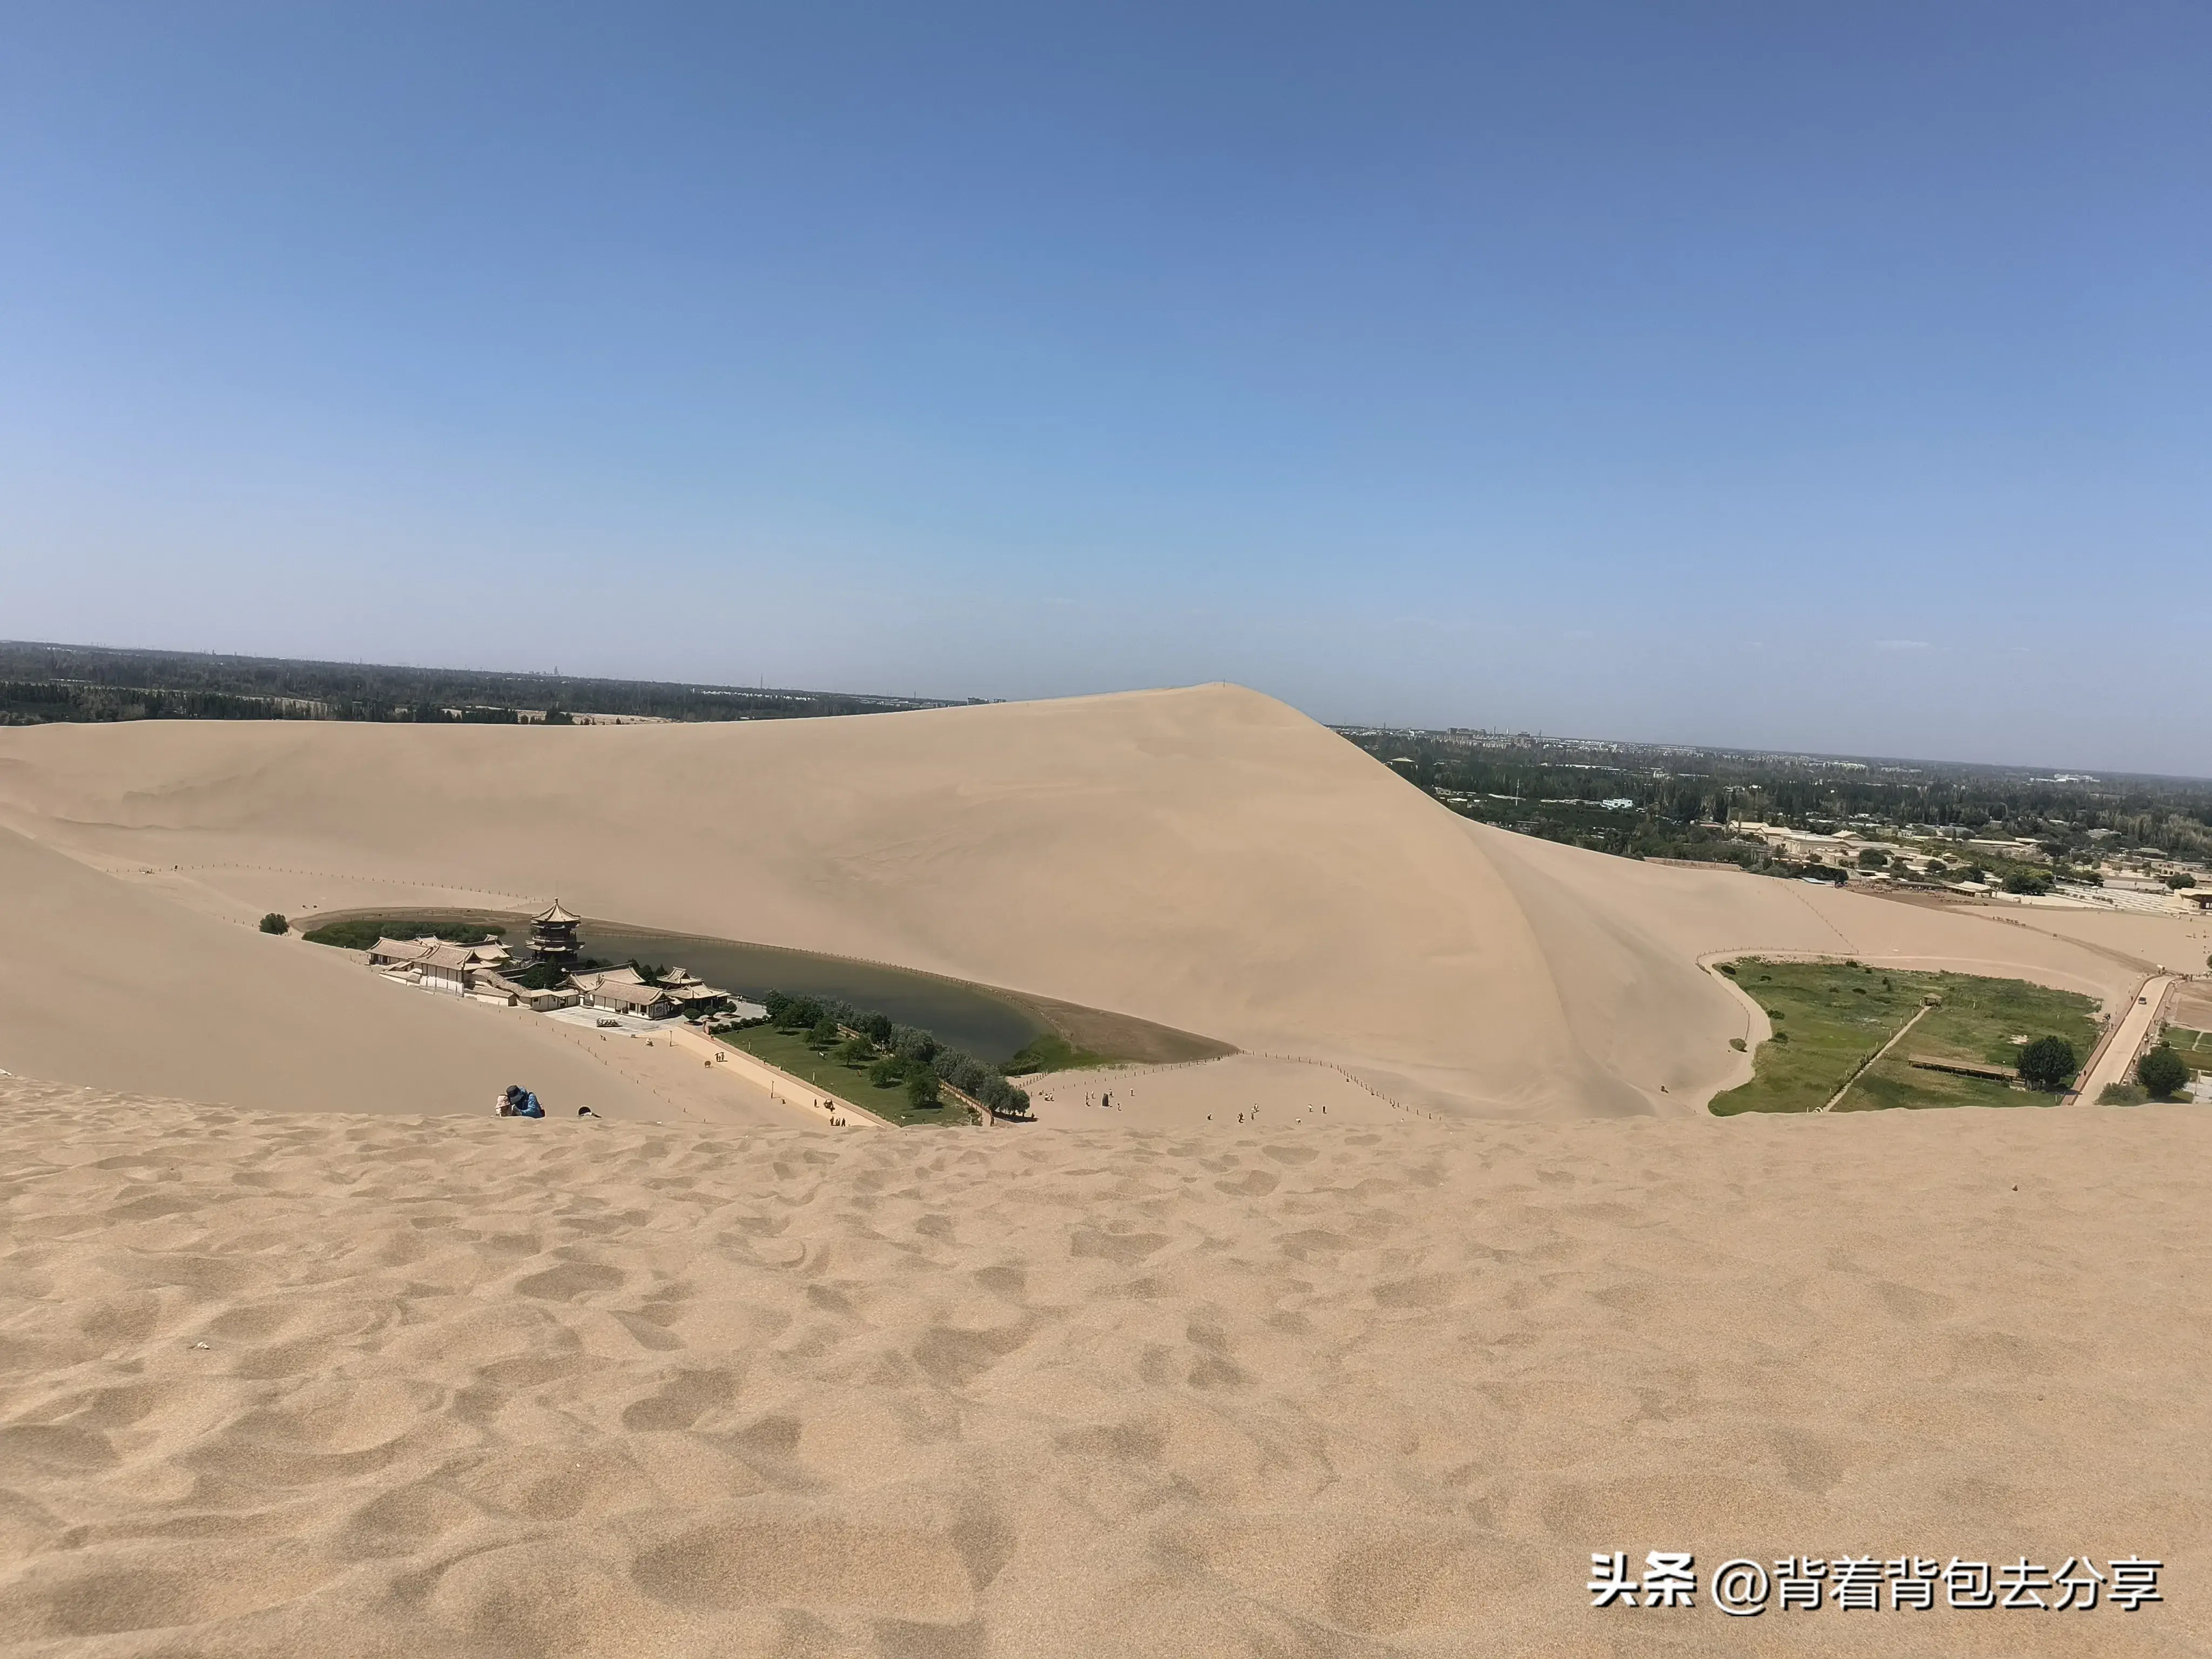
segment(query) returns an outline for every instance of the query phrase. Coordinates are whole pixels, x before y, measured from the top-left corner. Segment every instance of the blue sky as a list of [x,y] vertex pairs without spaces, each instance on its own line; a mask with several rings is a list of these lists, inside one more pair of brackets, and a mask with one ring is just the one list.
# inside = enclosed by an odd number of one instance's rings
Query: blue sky
[[1324,717],[2211,774],[2212,456],[2212,12],[2160,5],[1066,6],[11,6],[0,90],[0,635],[963,696],[1032,696],[1229,678]]

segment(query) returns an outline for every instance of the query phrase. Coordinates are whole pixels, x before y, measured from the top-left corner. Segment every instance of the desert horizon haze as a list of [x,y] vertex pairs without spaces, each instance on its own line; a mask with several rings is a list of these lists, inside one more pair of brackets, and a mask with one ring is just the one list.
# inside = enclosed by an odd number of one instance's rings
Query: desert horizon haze
[[15,6],[0,65],[0,1659],[2180,1659],[2212,1651],[2212,783],[2200,637],[2212,524],[2212,134],[2203,93],[2212,14],[2176,6]]

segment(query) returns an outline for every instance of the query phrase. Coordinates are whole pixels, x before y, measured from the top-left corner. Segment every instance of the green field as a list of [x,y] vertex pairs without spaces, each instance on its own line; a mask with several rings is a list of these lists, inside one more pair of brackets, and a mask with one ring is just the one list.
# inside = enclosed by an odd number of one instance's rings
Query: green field
[[2194,1070],[2212,1070],[2212,1033],[2175,1025],[2165,1027],[2164,1038]]
[[[2049,1103],[2059,1098],[2000,1082],[1913,1067],[1909,1057],[1919,1054],[2003,1067],[2015,1065],[2020,1048],[2012,1037],[2056,1035],[2067,1039],[2084,1062],[2100,1035],[2094,999],[2012,981],[1944,973],[1911,973],[1844,963],[1783,963],[1746,959],[1732,964],[1737,983],[1765,1008],[1778,1039],[1759,1045],[1752,1082],[1716,1097],[1714,1114],[1817,1111],[1849,1080],[1853,1085],[1836,1110]],[[1929,996],[1938,997],[1899,1045],[1878,1062],[1858,1072],[1924,1005]]]
[[950,1101],[937,1108],[917,1109],[909,1105],[903,1087],[878,1088],[870,1082],[866,1068],[850,1068],[829,1054],[810,1046],[805,1032],[785,1032],[763,1025],[720,1034],[718,1040],[745,1051],[848,1102],[900,1125],[964,1124],[970,1121],[967,1109]]

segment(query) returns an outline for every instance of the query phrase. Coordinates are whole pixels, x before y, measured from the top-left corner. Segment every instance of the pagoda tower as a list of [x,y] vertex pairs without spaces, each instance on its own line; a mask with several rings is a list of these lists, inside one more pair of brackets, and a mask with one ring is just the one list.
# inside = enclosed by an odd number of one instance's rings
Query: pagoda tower
[[581,918],[564,909],[556,900],[552,906],[532,919],[529,941],[536,962],[568,972],[574,969],[581,959],[578,929]]

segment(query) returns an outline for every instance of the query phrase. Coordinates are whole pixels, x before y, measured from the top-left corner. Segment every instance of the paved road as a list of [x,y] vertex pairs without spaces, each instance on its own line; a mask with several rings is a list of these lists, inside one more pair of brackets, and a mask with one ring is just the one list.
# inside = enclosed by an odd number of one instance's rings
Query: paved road
[[2154,975],[2138,988],[2136,1002],[2123,1012],[2112,1040],[2106,1045],[2078,1085],[2078,1099],[2094,1104],[2106,1085],[2129,1080],[2136,1055],[2148,1035],[2170,987],[2175,982],[2177,975]]

